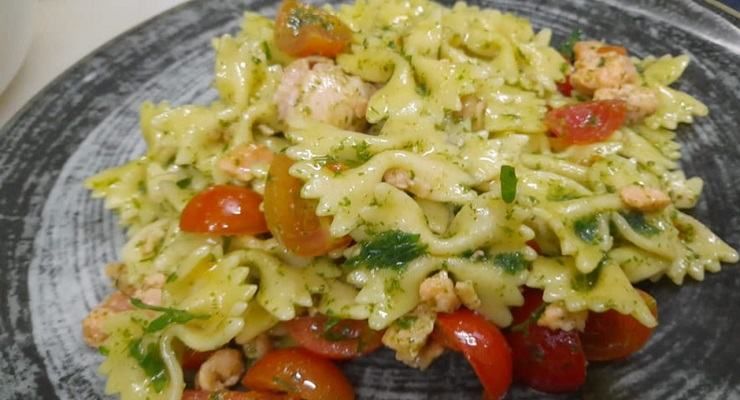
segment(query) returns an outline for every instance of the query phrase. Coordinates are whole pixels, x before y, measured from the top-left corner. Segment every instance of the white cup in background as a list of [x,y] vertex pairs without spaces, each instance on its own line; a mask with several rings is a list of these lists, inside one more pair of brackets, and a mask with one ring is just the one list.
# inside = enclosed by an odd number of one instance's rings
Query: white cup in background
[[35,2],[34,0],[0,0],[0,94],[5,89],[19,69],[22,64],[32,39],[33,33],[33,17]]

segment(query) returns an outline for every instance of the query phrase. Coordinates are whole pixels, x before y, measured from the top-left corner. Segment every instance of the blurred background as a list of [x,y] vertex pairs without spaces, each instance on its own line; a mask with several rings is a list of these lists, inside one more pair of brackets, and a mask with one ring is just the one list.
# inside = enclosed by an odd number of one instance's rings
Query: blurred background
[[[0,0],[0,126],[4,125],[20,108],[47,84],[74,63],[110,39],[165,10],[185,2],[187,0]],[[710,6],[730,19],[734,19],[736,25],[740,24],[740,0],[694,0]],[[219,1],[215,0],[192,0],[197,1]]]
[[[0,126],[4,125],[20,108],[47,84],[70,66],[101,45],[121,33],[169,8],[185,2],[187,0],[0,0]],[[20,68],[13,68],[16,62]],[[7,75],[14,75],[11,80]]]

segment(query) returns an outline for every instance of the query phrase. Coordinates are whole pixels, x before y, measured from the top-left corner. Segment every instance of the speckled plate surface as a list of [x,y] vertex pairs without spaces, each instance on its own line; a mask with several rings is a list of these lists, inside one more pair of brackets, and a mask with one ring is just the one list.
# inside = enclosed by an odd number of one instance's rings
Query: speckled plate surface
[[[213,55],[210,38],[237,30],[241,14],[246,8],[272,14],[271,1],[193,1],[166,13],[117,38],[77,64],[39,94],[0,133],[0,399],[103,399],[104,379],[96,371],[102,357],[81,342],[80,321],[111,289],[103,274],[103,264],[116,259],[124,238],[113,217],[81,187],[82,180],[98,170],[124,162],[145,151],[139,135],[137,109],[144,99],[168,100],[175,104],[208,102],[216,96],[211,87]],[[674,0],[655,1],[563,0],[531,1],[482,1],[484,5],[514,11],[531,19],[536,28],[553,27],[556,44],[577,26],[589,36],[623,44],[637,56],[686,53],[694,60],[678,86],[707,103],[712,113],[692,127],[678,130],[683,146],[683,164],[688,174],[705,178],[705,192],[694,214],[735,247],[740,247],[740,99],[740,29],[698,3]],[[708,276],[703,283],[690,282],[681,289],[666,281],[649,287],[661,305],[661,324],[645,350],[624,362],[591,365],[587,383],[580,392],[557,398],[621,399],[740,399],[740,268],[728,267],[721,273]],[[479,399],[481,389],[471,369],[460,356],[446,355],[424,374],[396,363],[387,351],[345,366],[362,399]],[[508,397],[519,399],[549,398],[543,394],[515,386]]]

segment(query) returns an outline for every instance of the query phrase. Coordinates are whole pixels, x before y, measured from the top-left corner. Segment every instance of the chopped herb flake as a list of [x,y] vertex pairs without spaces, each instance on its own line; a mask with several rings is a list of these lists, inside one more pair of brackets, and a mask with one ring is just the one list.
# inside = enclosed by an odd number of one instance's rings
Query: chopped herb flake
[[129,354],[145,372],[148,378],[148,382],[157,393],[161,393],[166,387],[169,379],[166,371],[166,367],[159,353],[159,349],[156,343],[151,343],[145,347],[140,339],[136,339],[129,343]]
[[658,234],[661,230],[657,227],[651,224],[646,220],[644,215],[640,212],[636,211],[631,211],[629,212],[620,212],[620,214],[627,222],[633,230],[634,230],[639,234],[645,236],[652,236]]
[[268,62],[270,61],[272,57],[269,45],[268,46],[267,42],[263,41],[262,44],[262,48],[265,55],[266,59]]
[[579,219],[574,222],[574,230],[576,234],[579,238],[585,242],[590,244],[594,244],[598,243],[599,239],[599,220],[596,215],[591,216]]
[[361,250],[359,254],[347,260],[344,264],[352,267],[356,267],[362,265],[372,268],[387,268],[400,269],[406,266],[410,262],[426,253],[426,245],[419,243],[420,234],[412,234],[397,230],[392,230],[383,232],[366,241],[361,242]]
[[580,292],[584,292],[589,291],[597,284],[601,271],[606,260],[604,257],[594,270],[586,274],[582,274],[578,273],[572,278],[571,285],[573,289]]
[[507,203],[511,203],[515,200],[517,191],[517,179],[514,167],[507,165],[501,165],[500,175],[501,195],[503,200]]
[[210,317],[209,315],[199,314],[193,314],[189,312],[172,308],[149,305],[136,298],[131,298],[130,303],[137,308],[155,311],[162,312],[160,316],[153,320],[145,327],[144,331],[147,333],[151,333],[159,331],[174,323],[175,324],[183,324],[195,319],[206,319]]
[[395,325],[399,327],[397,328],[404,329],[410,329],[414,323],[417,319],[417,317],[412,315],[408,315],[400,318],[395,321]]
[[176,182],[176,184],[180,189],[184,189],[190,186],[192,179],[190,178],[186,178]]
[[329,341],[334,341],[332,342],[341,341],[355,339],[357,338],[357,334],[350,324],[340,324],[342,320],[338,318],[334,317],[329,317],[324,327],[324,331],[322,335],[323,338]]
[[555,185],[551,185],[548,187],[547,198],[548,201],[564,201],[576,199],[582,197],[575,193],[570,191],[566,188],[561,185]]
[[512,326],[511,331],[516,332],[524,333],[525,335],[529,333],[529,327],[532,323],[536,324],[536,323],[543,314],[547,304],[543,302],[533,311],[527,319],[516,325]]
[[307,26],[317,26],[327,32],[332,32],[336,28],[334,22],[327,13],[322,10],[309,5],[300,5],[290,10],[287,20],[287,27],[290,29],[293,36],[298,36],[303,28]]
[[428,87],[424,83],[420,83],[416,85],[416,89],[415,89],[417,94],[423,97],[427,97],[430,93],[430,91]]
[[365,141],[363,141],[354,146],[357,158],[361,162],[365,162],[372,158],[372,154],[369,150],[369,144]]
[[569,36],[564,43],[560,46],[559,51],[567,60],[571,60],[573,57],[573,48],[576,42],[581,41],[582,33],[580,29],[575,29]]
[[516,274],[527,268],[529,265],[529,261],[526,260],[521,252],[507,252],[501,253],[495,255],[493,259],[494,265],[501,268],[506,272],[510,274]]

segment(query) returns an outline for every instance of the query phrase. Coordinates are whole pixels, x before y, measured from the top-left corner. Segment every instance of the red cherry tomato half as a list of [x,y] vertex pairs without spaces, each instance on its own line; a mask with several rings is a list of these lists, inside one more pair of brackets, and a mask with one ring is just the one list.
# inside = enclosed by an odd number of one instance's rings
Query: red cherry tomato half
[[542,254],[542,250],[539,244],[536,240],[533,239],[526,242],[526,244],[534,250],[539,254]]
[[563,95],[567,97],[570,97],[572,93],[573,87],[570,82],[568,77],[567,75],[563,82],[556,82],[556,85],[559,92]]
[[576,391],[585,381],[587,364],[578,333],[574,331],[551,330],[545,327],[538,326],[532,315],[543,305],[542,292],[538,290],[526,289],[524,293],[525,301],[523,306],[512,309],[514,320],[512,328],[508,334],[507,338],[512,350],[514,375],[515,379],[537,390],[550,393],[558,393]]
[[184,232],[199,233],[209,233],[223,235],[236,235],[240,234],[251,235],[268,232],[267,226],[264,215],[259,208],[262,198],[259,194],[247,188],[229,185],[217,185],[209,188],[195,195],[188,203],[182,212],[180,219],[180,227]]
[[297,398],[288,395],[254,391],[246,392],[227,391],[211,392],[200,390],[185,390],[182,395],[181,399],[184,400],[297,400]]
[[[607,361],[625,358],[638,351],[646,344],[652,334],[653,329],[643,325],[632,316],[621,314],[613,310],[599,313],[590,312],[587,321],[584,332],[580,335],[587,359],[593,361]],[[653,314],[657,319],[657,303],[654,298],[647,293],[638,289],[638,291],[643,298]]]
[[343,51],[350,43],[352,39],[352,32],[349,27],[336,17],[321,9],[308,5],[303,4],[295,0],[284,0],[276,16],[275,31],[275,42],[280,50],[294,57],[305,57],[315,55],[334,57]]
[[317,217],[316,212],[316,201],[304,199],[299,195],[303,185],[302,181],[290,175],[289,170],[293,163],[291,159],[281,154],[276,154],[271,164],[265,189],[264,209],[267,223],[273,235],[288,249],[295,254],[308,257],[324,255],[332,250],[344,247],[350,243],[351,237],[334,238],[330,235],[329,228],[332,220],[328,217]]
[[366,321],[350,320],[343,320],[335,321],[323,316],[315,316],[313,317],[302,317],[286,322],[285,326],[291,336],[298,345],[316,354],[332,359],[349,359],[364,355],[376,350],[381,346],[383,332],[370,329]]
[[550,110],[545,117],[545,121],[550,133],[554,136],[553,141],[560,145],[587,144],[603,141],[607,139],[618,129],[622,126],[626,118],[627,112],[626,104],[622,101],[616,100],[600,100],[560,107]]
[[482,384],[489,398],[500,399],[505,395],[512,381],[512,355],[504,337],[497,327],[482,317],[467,309],[460,309],[452,313],[440,313],[437,317],[437,326],[441,342],[451,349],[461,351],[473,368]]
[[181,366],[185,369],[196,370],[214,353],[213,351],[201,352],[186,348],[182,355],[181,360]]
[[331,362],[304,349],[299,348],[278,349],[268,353],[254,364],[246,373],[242,381],[245,386],[251,389],[287,393],[305,400],[354,400],[354,392],[350,383],[340,370]]

